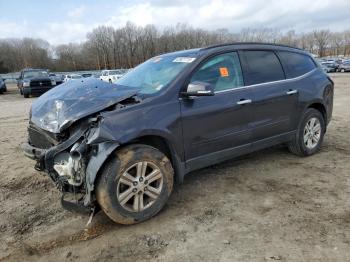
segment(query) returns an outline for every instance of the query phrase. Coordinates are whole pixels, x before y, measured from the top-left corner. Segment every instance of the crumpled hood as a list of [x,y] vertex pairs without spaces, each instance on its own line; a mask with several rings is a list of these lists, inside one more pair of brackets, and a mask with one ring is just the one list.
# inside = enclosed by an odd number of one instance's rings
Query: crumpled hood
[[39,127],[50,132],[59,133],[76,121],[84,117],[95,113],[115,104],[135,95],[139,91],[135,89],[104,82],[98,79],[90,78],[88,79],[71,81],[61,84],[45,93],[41,96],[32,104],[30,121]]

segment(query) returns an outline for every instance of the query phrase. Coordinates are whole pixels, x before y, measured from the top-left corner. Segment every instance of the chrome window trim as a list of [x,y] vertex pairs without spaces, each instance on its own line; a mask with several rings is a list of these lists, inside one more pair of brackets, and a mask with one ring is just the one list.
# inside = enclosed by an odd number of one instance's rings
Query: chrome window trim
[[220,91],[215,91],[214,94],[225,93],[225,92],[229,92],[237,90],[241,90],[242,89],[255,87],[259,86],[263,86],[269,84],[275,84],[283,82],[290,82],[298,80],[306,77],[310,75],[318,69],[316,66],[314,69],[300,76],[293,78],[286,79],[274,81],[262,83],[251,85],[243,86],[229,89]]

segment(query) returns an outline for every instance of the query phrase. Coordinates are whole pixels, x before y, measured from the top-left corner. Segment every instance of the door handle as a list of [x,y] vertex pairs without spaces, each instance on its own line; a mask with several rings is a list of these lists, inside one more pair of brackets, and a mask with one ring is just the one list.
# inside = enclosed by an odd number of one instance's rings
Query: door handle
[[298,93],[298,90],[290,90],[285,93],[288,95],[290,95]]
[[242,105],[252,103],[252,100],[250,99],[244,99],[246,100],[241,100],[237,102],[238,105]]

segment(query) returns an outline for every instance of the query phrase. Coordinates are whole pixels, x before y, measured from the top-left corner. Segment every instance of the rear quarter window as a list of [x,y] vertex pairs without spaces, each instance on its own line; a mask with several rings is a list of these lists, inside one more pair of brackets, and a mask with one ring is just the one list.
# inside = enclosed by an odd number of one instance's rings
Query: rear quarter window
[[278,54],[285,69],[287,78],[294,78],[305,74],[313,70],[316,66],[311,57],[302,54],[285,51],[279,51]]
[[250,85],[259,84],[263,83],[276,81],[285,79],[285,75],[280,62],[276,54],[272,51],[257,51],[254,50],[250,51],[241,51],[244,58],[243,68],[246,85]]

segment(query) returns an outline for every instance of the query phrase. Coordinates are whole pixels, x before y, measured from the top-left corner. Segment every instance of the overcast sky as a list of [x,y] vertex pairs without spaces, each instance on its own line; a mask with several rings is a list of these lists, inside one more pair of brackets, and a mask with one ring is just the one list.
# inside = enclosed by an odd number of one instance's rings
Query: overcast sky
[[207,29],[227,28],[232,32],[237,32],[246,27],[269,27],[284,30],[294,29],[298,32],[311,31],[315,29],[329,29],[333,31],[341,31],[350,28],[350,0],[315,0],[311,1],[303,0],[241,0],[237,1],[229,0],[146,0],[142,1],[132,0],[106,0],[100,1],[84,0],[37,0],[33,1],[5,0],[0,0],[0,38],[25,37],[34,37],[46,39],[52,44],[58,44],[85,41],[86,33],[99,25],[109,25],[115,27],[123,26],[128,20],[140,26],[154,24],[159,28],[178,23],[186,23],[192,26]]

